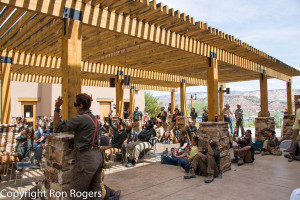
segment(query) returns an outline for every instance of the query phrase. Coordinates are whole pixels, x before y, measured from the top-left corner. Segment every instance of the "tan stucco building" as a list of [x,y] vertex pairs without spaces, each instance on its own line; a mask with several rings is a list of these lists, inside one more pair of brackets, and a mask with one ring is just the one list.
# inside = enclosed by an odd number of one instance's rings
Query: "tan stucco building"
[[[61,97],[61,84],[32,83],[24,82],[17,82],[13,81],[11,84],[11,112],[12,118],[19,117],[21,116],[27,118],[28,121],[31,121],[35,118],[39,116],[53,116],[54,112],[54,107],[55,101],[59,95]],[[93,99],[91,109],[94,115],[107,116],[108,112],[114,107],[115,103],[116,95],[115,88],[99,87],[82,86],[82,92],[92,95]],[[135,106],[139,107],[141,111],[144,111],[145,107],[144,91],[140,90],[135,90]],[[124,89],[124,107],[126,110],[129,106],[129,89]],[[74,99],[75,102],[75,96]]]

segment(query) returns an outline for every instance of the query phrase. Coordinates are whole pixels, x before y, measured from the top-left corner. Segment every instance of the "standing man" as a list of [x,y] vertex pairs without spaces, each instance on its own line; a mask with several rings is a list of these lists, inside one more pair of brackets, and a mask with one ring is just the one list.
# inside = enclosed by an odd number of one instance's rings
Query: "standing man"
[[142,120],[141,122],[143,115],[141,111],[139,111],[139,107],[136,107],[134,112],[133,115],[134,127],[135,131],[140,132],[142,129]]
[[230,128],[232,135],[233,133],[232,118],[233,114],[230,109],[230,108],[229,104],[226,104],[224,110],[223,108],[223,113],[224,121],[229,123]]
[[[294,102],[295,104],[296,115],[295,116],[295,120],[292,128],[293,132],[292,139],[292,143],[295,141],[297,141],[297,137],[299,136],[300,126],[300,100],[298,100]],[[291,150],[292,144],[291,145],[287,150],[284,151],[287,152],[291,152]]]
[[237,131],[236,132],[237,136],[236,134],[237,137],[239,134],[239,126],[241,129],[242,135],[244,135],[243,120],[243,110],[241,109],[241,105],[239,104],[237,104],[237,108],[235,112],[236,124]]
[[195,113],[195,108],[191,108],[191,113],[190,114],[191,118],[194,123],[195,125],[196,123],[196,119],[198,116],[196,112]]
[[171,103],[169,103],[168,110],[168,114],[171,114]]
[[165,131],[166,131],[166,127],[168,126],[166,126],[167,112],[163,110],[166,108],[162,107],[161,106],[160,112],[157,116],[157,118],[158,118],[162,121],[162,125]]
[[[76,95],[76,101],[74,102],[74,106],[78,114],[78,115],[68,120],[63,121],[59,123],[59,114],[61,110],[60,107],[64,102],[61,96],[57,98],[55,105],[54,116],[54,120],[53,124],[54,128],[57,132],[61,132],[74,131],[74,145],[76,153],[75,164],[73,171],[72,177],[72,181],[69,187],[77,192],[86,192],[101,193],[101,173],[103,165],[103,159],[102,154],[100,150],[99,137],[97,129],[97,120],[95,116],[91,113],[90,108],[92,100],[92,97],[84,93],[80,94]],[[94,199],[103,199],[100,195],[93,198]],[[81,198],[77,198],[73,197],[73,199],[83,199]]]

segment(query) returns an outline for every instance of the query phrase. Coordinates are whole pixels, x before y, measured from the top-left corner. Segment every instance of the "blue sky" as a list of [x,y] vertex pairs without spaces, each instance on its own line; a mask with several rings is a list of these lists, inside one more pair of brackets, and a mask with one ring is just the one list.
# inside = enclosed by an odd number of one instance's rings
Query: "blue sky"
[[[202,21],[212,27],[214,27],[241,40],[299,70],[300,70],[300,0],[253,0],[249,1],[243,0],[162,0],[157,2],[161,2],[169,7],[191,16],[195,18],[195,21]],[[259,90],[259,80],[255,81],[250,81],[235,83],[228,83],[227,86],[234,90],[244,91]],[[268,89],[285,89],[287,84],[283,81],[272,79],[268,79]],[[189,87],[186,92],[195,92],[206,91],[206,87]],[[300,89],[300,77],[293,77],[293,89]],[[154,95],[166,94],[168,93],[154,92]]]

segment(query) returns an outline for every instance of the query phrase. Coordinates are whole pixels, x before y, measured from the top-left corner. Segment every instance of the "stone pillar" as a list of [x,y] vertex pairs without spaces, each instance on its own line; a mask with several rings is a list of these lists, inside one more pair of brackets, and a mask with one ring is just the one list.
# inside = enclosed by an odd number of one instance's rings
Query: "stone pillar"
[[187,117],[177,116],[176,119],[176,126],[177,124],[180,131],[186,130],[186,126],[187,126],[189,121],[191,117]]
[[255,119],[255,136],[256,140],[258,140],[265,141],[265,137],[264,130],[266,129],[270,129],[275,131],[274,118],[272,117],[258,117],[256,118]]
[[293,131],[292,132],[292,127],[294,123],[295,119],[295,115],[293,115],[287,114],[289,115],[284,115],[283,120],[283,127],[281,135],[281,137],[285,137],[286,140],[291,140],[292,133]]
[[[46,181],[46,190],[49,198],[49,190],[53,190],[61,192],[69,192],[70,188],[70,184],[72,181],[72,169],[74,168],[75,158],[75,151],[72,146],[74,139],[74,134],[58,134],[54,136],[47,136],[46,145],[47,143],[45,156],[46,162],[46,167],[44,173]],[[65,199],[71,199],[69,198],[62,198]]]
[[199,142],[198,144],[199,150],[205,149],[207,148],[207,144],[206,139],[208,135],[209,137],[217,143],[217,147],[220,151],[220,169],[223,173],[231,169],[231,161],[229,149],[230,149],[229,140],[228,122],[204,122],[200,123],[198,132],[199,136]]

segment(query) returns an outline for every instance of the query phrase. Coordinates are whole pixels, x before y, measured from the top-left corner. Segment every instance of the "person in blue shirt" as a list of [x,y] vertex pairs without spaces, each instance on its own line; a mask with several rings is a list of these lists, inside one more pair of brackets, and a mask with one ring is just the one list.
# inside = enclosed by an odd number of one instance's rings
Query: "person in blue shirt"
[[34,148],[39,147],[37,146],[42,145],[43,147],[45,146],[46,138],[47,135],[50,135],[50,132],[48,128],[47,130],[47,125],[48,124],[44,123],[42,125],[42,132],[41,137],[36,140],[34,140]]

